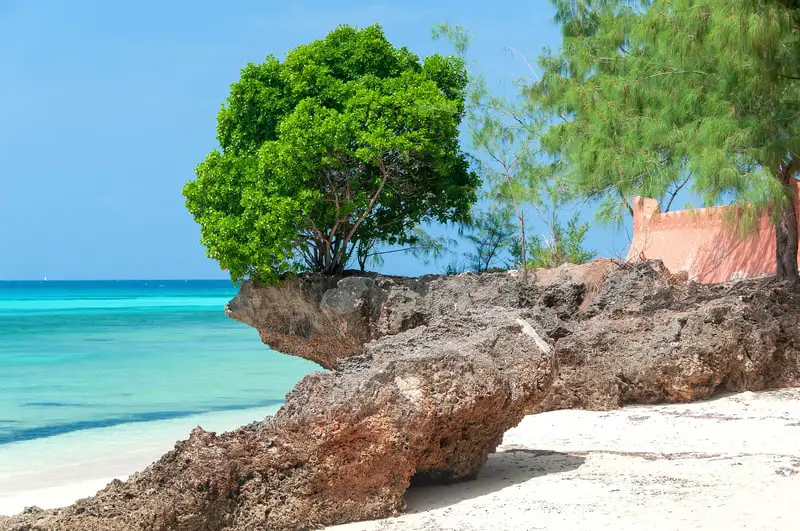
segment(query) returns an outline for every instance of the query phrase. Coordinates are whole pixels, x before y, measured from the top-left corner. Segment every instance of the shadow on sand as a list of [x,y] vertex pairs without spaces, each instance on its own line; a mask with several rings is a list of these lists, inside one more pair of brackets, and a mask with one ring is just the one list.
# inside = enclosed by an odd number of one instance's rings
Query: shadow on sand
[[580,467],[586,458],[552,451],[523,449],[509,449],[502,452],[491,454],[476,479],[449,485],[425,486],[412,486],[406,493],[407,513],[416,513],[446,507],[460,502],[496,492],[504,488],[546,475],[572,471]]

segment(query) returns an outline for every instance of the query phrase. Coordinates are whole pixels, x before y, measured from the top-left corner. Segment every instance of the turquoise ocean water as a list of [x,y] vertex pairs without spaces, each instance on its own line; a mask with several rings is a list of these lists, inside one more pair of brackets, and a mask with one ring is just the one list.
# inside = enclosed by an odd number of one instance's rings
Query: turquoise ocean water
[[310,362],[272,352],[260,342],[257,331],[226,318],[222,307],[237,292],[229,281],[168,280],[142,281],[82,281],[0,282],[0,445],[86,429],[182,417],[207,412],[252,408],[279,404],[297,380],[317,367]]

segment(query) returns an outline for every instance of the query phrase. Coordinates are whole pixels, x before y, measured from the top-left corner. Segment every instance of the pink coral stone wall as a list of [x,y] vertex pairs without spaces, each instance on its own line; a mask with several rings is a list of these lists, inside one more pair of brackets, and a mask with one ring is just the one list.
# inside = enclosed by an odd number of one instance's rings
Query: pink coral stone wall
[[[767,213],[761,216],[757,232],[742,238],[735,233],[735,223],[724,223],[726,210],[737,207],[717,207],[661,213],[657,202],[653,199],[637,197],[633,200],[634,220],[634,234],[627,260],[648,259],[660,259],[672,273],[687,272],[690,279],[703,283],[716,283],[740,278],[775,275],[776,271],[775,230]],[[796,204],[798,204],[798,181],[794,182]]]

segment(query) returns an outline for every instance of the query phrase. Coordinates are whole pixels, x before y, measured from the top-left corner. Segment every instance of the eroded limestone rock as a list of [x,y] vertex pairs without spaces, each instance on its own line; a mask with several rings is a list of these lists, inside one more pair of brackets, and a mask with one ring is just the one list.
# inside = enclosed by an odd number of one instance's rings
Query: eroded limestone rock
[[569,318],[577,313],[582,303],[595,293],[607,273],[620,267],[614,260],[598,260],[583,266],[566,265],[556,269],[531,272],[527,282],[522,282],[522,275],[516,271],[477,275],[467,274],[445,277],[434,275],[417,278],[389,277],[374,275],[351,274],[340,278],[310,276],[291,279],[280,286],[257,286],[245,282],[237,296],[225,307],[228,316],[257,329],[264,343],[278,351],[311,360],[328,369],[334,369],[341,360],[361,355],[367,342],[445,319],[459,319],[462,315],[495,307],[544,311],[547,315],[539,319],[546,326],[557,326],[558,317]]
[[403,509],[403,494],[410,483],[459,481],[473,477],[510,428],[526,413],[565,408],[611,409],[625,404],[704,399],[719,391],[761,390],[800,383],[800,287],[764,279],[705,287],[671,275],[659,263],[623,264],[607,260],[531,273],[526,282],[516,272],[403,279],[376,276],[294,279],[281,288],[245,286],[228,308],[229,315],[258,329],[264,341],[279,350],[313,360],[334,371],[310,374],[297,385],[275,417],[218,436],[198,429],[153,465],[125,482],[114,482],[96,496],[59,511],[34,511],[0,522],[0,530],[85,530],[146,529],[207,530],[300,529],[391,515]]
[[584,311],[575,317],[570,333],[554,343],[560,371],[550,395],[534,411],[573,408],[602,410],[613,409],[629,403],[648,404],[702,400],[720,392],[756,391],[800,385],[800,286],[778,283],[771,279],[759,279],[719,285],[700,285],[672,276],[658,261],[620,268],[607,276],[600,291]]
[[404,510],[403,496],[410,483],[444,483],[472,479],[501,441],[503,435],[545,396],[555,375],[554,357],[547,342],[519,311],[500,308],[465,311],[458,320],[440,320],[368,344],[361,356],[349,358],[341,369],[330,373],[316,372],[303,379],[287,397],[285,404],[273,418],[220,436],[197,429],[163,458],[125,482],[114,482],[96,496],[62,510],[22,515],[0,527],[17,530],[132,530],[136,529],[205,530],[302,529],[392,515]]

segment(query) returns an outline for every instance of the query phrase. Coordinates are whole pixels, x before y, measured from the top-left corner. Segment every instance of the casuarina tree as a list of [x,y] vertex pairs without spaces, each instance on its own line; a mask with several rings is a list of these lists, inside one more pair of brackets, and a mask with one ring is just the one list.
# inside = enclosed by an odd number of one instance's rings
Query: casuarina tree
[[708,205],[732,198],[757,213],[770,206],[777,233],[777,277],[797,280],[797,222],[792,190],[800,164],[800,4],[786,0],[553,0],[565,39],[559,53],[547,53],[541,60],[544,76],[530,87],[530,96],[549,114],[552,124],[542,141],[557,162],[565,182],[583,196],[605,199],[605,213],[612,217],[616,208],[625,209],[632,194],[667,198],[688,181]]
[[331,274],[341,273],[361,244],[414,245],[421,231],[415,230],[421,222],[461,222],[468,219],[480,182],[460,148],[457,131],[463,114],[467,75],[461,58],[433,55],[421,60],[407,49],[393,47],[378,25],[362,29],[340,26],[323,39],[290,51],[283,62],[270,55],[262,64],[247,64],[218,115],[218,145],[196,169],[196,179],[184,186],[187,208],[201,227],[202,243],[234,280],[249,278],[273,283],[287,273],[309,271]]

